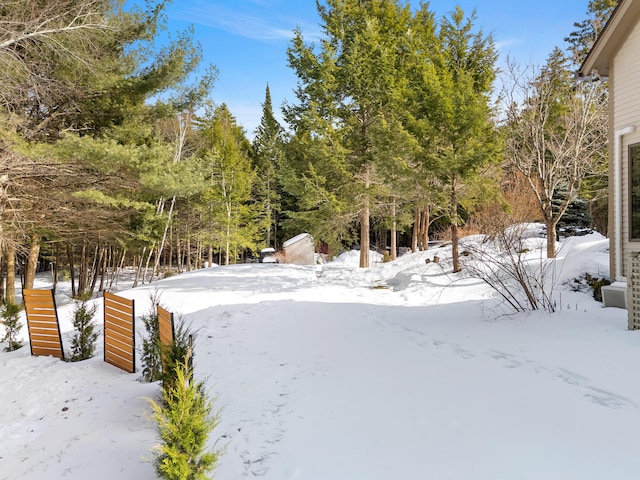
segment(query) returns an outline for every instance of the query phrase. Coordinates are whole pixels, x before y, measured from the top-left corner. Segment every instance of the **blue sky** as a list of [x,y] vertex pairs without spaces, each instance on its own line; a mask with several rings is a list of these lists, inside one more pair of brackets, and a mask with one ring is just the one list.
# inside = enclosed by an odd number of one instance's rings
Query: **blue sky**
[[[202,46],[205,64],[213,64],[219,69],[219,75],[211,96],[216,103],[225,103],[251,139],[261,116],[261,104],[264,100],[265,86],[269,82],[275,114],[280,118],[280,107],[284,100],[295,101],[293,91],[296,85],[296,77],[287,65],[286,52],[293,29],[298,26],[307,40],[318,39],[320,32],[319,19],[314,0],[174,0],[167,10],[169,31],[182,30],[191,25],[195,28],[195,36]],[[509,55],[518,61],[541,64],[555,45],[565,47],[564,39],[573,29],[573,23],[586,17],[588,0],[431,0],[430,8],[438,18],[451,12],[459,4],[467,14],[476,9],[478,26],[486,33],[492,33],[502,61]],[[417,6],[418,0],[409,3]]]

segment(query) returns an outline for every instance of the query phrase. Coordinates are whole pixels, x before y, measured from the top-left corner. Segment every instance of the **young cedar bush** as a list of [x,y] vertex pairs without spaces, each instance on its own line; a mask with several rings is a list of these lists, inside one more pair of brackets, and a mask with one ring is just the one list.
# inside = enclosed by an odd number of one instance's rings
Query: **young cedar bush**
[[70,359],[73,362],[88,359],[93,356],[98,336],[94,319],[98,305],[89,305],[89,297],[83,297],[75,302],[72,324],[75,330],[71,343],[72,349]]
[[22,325],[19,321],[20,306],[14,303],[8,302],[3,306],[1,315],[0,316],[2,320],[0,322],[4,326],[5,332],[4,336],[0,341],[7,342],[7,345],[4,350],[10,352],[22,347],[22,343],[17,340],[17,336],[22,326]]
[[162,379],[162,358],[157,310],[158,305],[160,305],[160,296],[156,290],[150,296],[151,305],[149,311],[142,318],[143,323],[147,331],[147,337],[143,339],[142,344],[141,361],[143,366],[142,373],[142,379],[147,382],[154,382]]
[[191,370],[192,362],[192,344],[194,336],[182,320],[180,320],[175,329],[173,342],[168,346],[160,346],[162,358],[162,371],[161,378],[164,390],[172,388],[177,380],[176,376],[176,372],[179,366],[183,364],[187,366]]
[[175,380],[171,386],[163,389],[163,404],[150,400],[162,444],[154,448],[154,463],[158,477],[168,480],[204,480],[210,478],[208,473],[214,469],[220,455],[220,451],[206,451],[206,446],[209,435],[219,422],[218,415],[211,415],[213,402],[207,398],[203,383],[194,382],[190,368],[184,363],[177,363],[174,368]]

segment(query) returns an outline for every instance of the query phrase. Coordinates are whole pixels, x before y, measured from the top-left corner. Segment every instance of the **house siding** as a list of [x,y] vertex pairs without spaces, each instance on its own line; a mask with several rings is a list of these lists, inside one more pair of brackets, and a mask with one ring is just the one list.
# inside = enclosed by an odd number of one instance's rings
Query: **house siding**
[[[629,241],[630,232],[629,217],[629,189],[628,146],[640,142],[640,64],[637,60],[637,53],[640,49],[640,24],[636,24],[613,58],[610,67],[612,81],[610,85],[610,105],[614,114],[609,117],[613,120],[610,132],[610,142],[615,142],[615,131],[631,125],[636,126],[636,131],[622,137],[621,147],[622,175],[621,183],[622,191],[622,204],[621,208],[622,220],[623,276],[627,276],[627,271],[630,255],[640,253],[640,241]],[[610,162],[610,178],[614,179],[613,162]],[[612,255],[617,246],[613,241],[611,247]],[[610,219],[614,218],[610,209]],[[612,276],[618,272],[611,271]],[[616,147],[612,145],[611,152]],[[612,261],[612,270],[615,268]]]

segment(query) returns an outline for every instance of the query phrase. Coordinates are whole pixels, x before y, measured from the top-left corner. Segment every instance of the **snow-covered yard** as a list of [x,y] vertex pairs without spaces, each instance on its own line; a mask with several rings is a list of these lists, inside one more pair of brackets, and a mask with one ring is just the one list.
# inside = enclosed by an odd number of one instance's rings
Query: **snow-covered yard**
[[[164,305],[196,329],[195,377],[205,380],[222,420],[211,436],[211,447],[225,449],[214,478],[225,480],[244,478],[324,480],[409,480],[636,479],[640,470],[640,381],[640,333],[627,331],[626,310],[604,308],[586,293],[573,292],[564,282],[586,272],[603,275],[608,271],[608,241],[597,234],[565,241],[556,266],[558,311],[506,315],[496,305],[496,295],[482,281],[451,274],[447,247],[403,256],[396,261],[358,270],[353,251],[326,265],[318,279],[312,267],[270,264],[251,264],[203,269],[118,293],[136,300],[136,315],[147,313],[151,295],[157,290]],[[159,385],[139,383],[139,374],[127,374],[103,362],[101,340],[96,358],[69,364],[52,358],[30,357],[28,346],[12,353],[0,352],[0,479],[155,479],[150,450],[157,440],[146,397],[158,397]],[[66,347],[72,334],[70,323],[71,305],[59,299],[59,314]],[[47,277],[42,276],[38,287],[46,288]],[[436,254],[443,260],[426,264]]]

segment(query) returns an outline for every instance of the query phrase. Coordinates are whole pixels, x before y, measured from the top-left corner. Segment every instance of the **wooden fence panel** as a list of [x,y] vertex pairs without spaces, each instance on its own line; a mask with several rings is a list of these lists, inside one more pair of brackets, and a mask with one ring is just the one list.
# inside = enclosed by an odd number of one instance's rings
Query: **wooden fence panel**
[[174,328],[174,322],[173,313],[168,311],[162,307],[158,305],[157,310],[160,343],[164,346],[169,346],[173,343],[175,331]]
[[23,289],[23,297],[27,319],[27,323],[32,355],[50,355],[64,360],[64,352],[56,308],[53,290],[43,290]]
[[[170,312],[158,305],[157,310],[160,343],[165,347],[170,347],[175,338],[175,333],[174,314]],[[193,373],[193,340],[192,335],[189,335],[188,340],[188,352],[185,361],[188,368]],[[164,357],[162,361],[164,370],[165,367]]]
[[130,373],[135,373],[135,343],[134,300],[128,299],[106,292],[104,294],[104,361],[124,370]]

